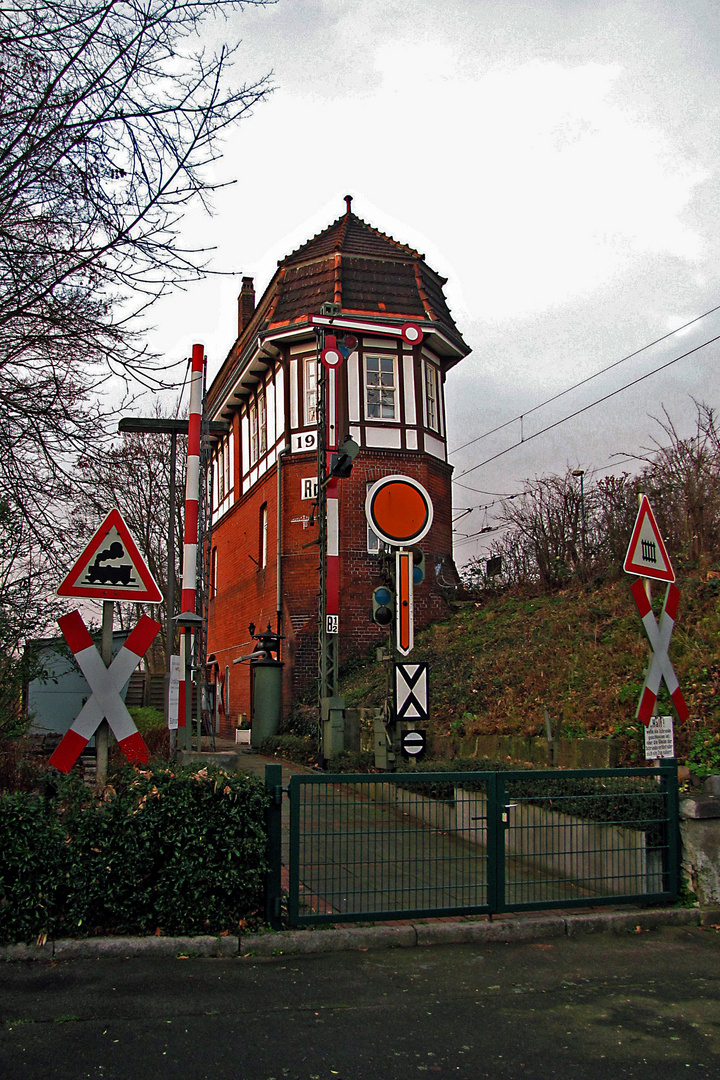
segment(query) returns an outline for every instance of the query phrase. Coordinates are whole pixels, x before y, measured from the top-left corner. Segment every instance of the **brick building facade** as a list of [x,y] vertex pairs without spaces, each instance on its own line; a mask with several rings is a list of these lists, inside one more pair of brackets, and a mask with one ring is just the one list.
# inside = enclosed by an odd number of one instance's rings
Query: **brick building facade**
[[[367,486],[385,475],[399,473],[416,478],[429,491],[434,507],[433,527],[423,541],[427,578],[415,590],[415,621],[418,628],[447,614],[447,595],[458,579],[452,559],[451,468],[447,465],[444,390],[447,372],[469,352],[451,317],[443,292],[445,281],[428,266],[421,254],[374,229],[353,213],[349,196],[343,216],[282,261],[257,305],[252,279],[244,277],[238,304],[238,338],[208,392],[209,419],[229,422],[229,434],[215,441],[212,454],[212,529],[207,659],[222,687],[221,732],[229,735],[240,714],[250,715],[250,665],[235,661],[253,651],[248,625],[264,630],[268,624],[281,634],[284,708],[317,677],[318,529],[313,513],[317,466],[317,398],[319,333],[332,332],[348,354],[337,374],[338,441],[349,435],[361,446],[350,477],[339,481],[340,659],[363,653],[387,637],[369,618],[372,591],[380,582],[377,538],[368,530],[364,509]],[[413,344],[402,335],[409,323],[421,331]]]

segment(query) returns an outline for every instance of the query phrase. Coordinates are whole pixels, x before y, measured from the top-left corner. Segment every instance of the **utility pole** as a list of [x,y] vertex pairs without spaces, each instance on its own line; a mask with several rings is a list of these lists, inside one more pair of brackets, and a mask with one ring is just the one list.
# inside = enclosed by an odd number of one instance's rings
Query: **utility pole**
[[[167,609],[166,650],[166,693],[165,698],[166,722],[168,718],[168,698],[170,678],[170,666],[177,621],[175,615],[175,561],[176,467],[177,441],[178,435],[188,436],[189,421],[180,419],[153,417],[144,418],[134,417],[122,417],[118,425],[118,432],[126,434],[169,434],[171,438],[170,451],[169,508],[166,605]],[[231,425],[223,421],[209,421],[203,416],[200,475],[207,460],[207,443],[210,436],[222,436],[228,434]],[[171,730],[171,747],[175,744],[176,730]],[[206,508],[199,518],[201,526],[207,512]],[[207,497],[211,503],[211,494]]]
[[321,724],[321,762],[344,748],[344,700],[338,694],[340,611],[340,576],[339,479],[348,476],[360,447],[349,437],[339,446],[338,423],[339,370],[351,346],[339,347],[335,335],[320,329],[317,333],[317,430],[317,511],[319,530],[319,622],[318,631],[320,716]]
[[580,478],[580,497],[581,519],[581,553],[583,572],[584,578],[587,568],[586,557],[586,531],[585,510],[584,487],[584,479],[585,471],[581,469],[572,470],[572,476]]

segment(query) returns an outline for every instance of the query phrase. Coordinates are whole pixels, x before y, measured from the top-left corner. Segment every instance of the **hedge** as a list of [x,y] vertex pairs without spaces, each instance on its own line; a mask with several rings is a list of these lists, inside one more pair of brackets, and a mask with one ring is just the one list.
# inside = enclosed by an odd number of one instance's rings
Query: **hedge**
[[77,936],[99,933],[182,934],[231,932],[261,905],[266,867],[265,811],[269,801],[261,780],[243,775],[228,776],[212,766],[202,768],[150,766],[144,769],[121,769],[100,799],[74,779],[63,779],[44,795],[17,793],[0,797],[0,941],[31,941],[42,937]]

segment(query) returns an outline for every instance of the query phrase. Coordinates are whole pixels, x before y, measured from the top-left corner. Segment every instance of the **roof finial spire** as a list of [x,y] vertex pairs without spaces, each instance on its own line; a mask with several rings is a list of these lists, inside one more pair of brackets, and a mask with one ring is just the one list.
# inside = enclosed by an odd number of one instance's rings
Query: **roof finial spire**
[[344,198],[346,205],[346,214],[350,215],[351,211],[351,206],[353,199],[353,195],[345,195]]

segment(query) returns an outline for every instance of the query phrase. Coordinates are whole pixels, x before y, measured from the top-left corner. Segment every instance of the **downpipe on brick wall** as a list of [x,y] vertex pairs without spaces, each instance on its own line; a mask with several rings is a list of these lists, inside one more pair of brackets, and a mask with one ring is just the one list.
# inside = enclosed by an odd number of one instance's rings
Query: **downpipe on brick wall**
[[282,502],[282,459],[288,452],[289,448],[286,444],[277,454],[277,494],[276,517],[277,521],[276,536],[277,545],[276,568],[276,629],[278,637],[278,660],[281,660],[282,620]]

